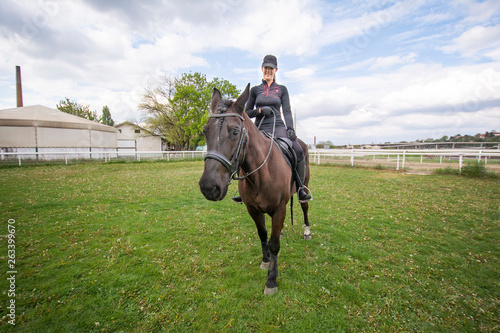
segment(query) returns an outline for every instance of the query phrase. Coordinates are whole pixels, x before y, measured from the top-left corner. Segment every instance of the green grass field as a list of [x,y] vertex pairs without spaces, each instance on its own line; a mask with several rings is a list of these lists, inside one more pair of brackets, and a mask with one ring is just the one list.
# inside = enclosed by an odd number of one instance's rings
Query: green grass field
[[[271,297],[263,296],[267,272],[260,269],[261,251],[256,229],[244,206],[234,205],[228,197],[221,202],[210,202],[204,199],[197,185],[203,166],[202,160],[190,162],[58,165],[0,169],[0,274],[0,331],[37,332],[317,332],[500,332],[500,230],[499,226],[500,182],[494,179],[475,179],[446,175],[417,176],[383,170],[326,166],[313,166],[310,187],[315,195],[310,207],[312,241],[303,241],[300,208],[295,200],[295,226],[287,218],[279,259],[279,293]],[[8,245],[15,245],[15,298],[10,295],[8,249]],[[15,299],[15,327],[9,323],[10,303]],[[9,220],[15,243],[9,244]],[[237,190],[232,184],[228,196]]]

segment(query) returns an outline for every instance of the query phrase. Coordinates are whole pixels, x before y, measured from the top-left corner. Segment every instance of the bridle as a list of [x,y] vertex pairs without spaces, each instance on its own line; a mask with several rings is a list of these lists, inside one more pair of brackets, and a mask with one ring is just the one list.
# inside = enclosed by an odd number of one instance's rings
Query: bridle
[[[242,128],[239,140],[238,145],[230,161],[230,160],[216,150],[207,151],[204,160],[213,159],[222,164],[228,171],[230,175],[229,183],[233,180],[243,180],[261,168],[267,161],[271,152],[273,144],[273,139],[270,140],[270,145],[268,153],[261,165],[252,171],[248,172],[241,177],[237,176],[241,163],[245,160],[246,152],[246,147],[248,140],[248,134],[246,133],[244,119],[240,114],[234,113],[222,113],[218,114],[211,114],[208,118],[219,118],[223,119],[226,117],[238,117],[242,123]],[[273,138],[275,133],[275,129],[276,117],[273,112],[274,119],[273,132],[271,138]]]
[[[228,171],[230,175],[230,180],[238,180],[246,178],[246,176],[242,177],[237,177],[236,174],[237,174],[241,164],[241,161],[244,160],[246,150],[246,146],[248,141],[248,135],[245,129],[244,118],[240,114],[232,113],[225,113],[223,114],[211,114],[208,118],[219,118],[223,119],[226,117],[236,117],[240,119],[242,124],[241,132],[237,147],[230,160],[216,150],[211,150],[207,152],[204,159],[213,159],[221,163]],[[241,158],[243,155],[243,159]]]

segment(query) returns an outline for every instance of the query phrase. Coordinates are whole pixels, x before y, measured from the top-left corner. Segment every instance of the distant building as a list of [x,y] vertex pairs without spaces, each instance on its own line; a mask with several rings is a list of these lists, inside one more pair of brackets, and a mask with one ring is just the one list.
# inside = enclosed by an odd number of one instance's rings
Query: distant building
[[151,132],[137,125],[127,121],[126,121],[115,126],[118,131],[117,139],[118,155],[130,155],[137,151],[162,151],[166,150],[166,144],[162,137]]
[[[113,127],[105,125],[40,105],[34,105],[0,110],[0,153],[34,153],[65,152],[76,152],[80,154],[68,154],[67,158],[103,158],[104,154],[116,153],[118,131]],[[46,160],[66,158],[64,156],[56,154],[43,154],[39,156],[32,154],[23,156],[23,158],[38,158]],[[2,159],[9,158],[9,155],[0,155]]]

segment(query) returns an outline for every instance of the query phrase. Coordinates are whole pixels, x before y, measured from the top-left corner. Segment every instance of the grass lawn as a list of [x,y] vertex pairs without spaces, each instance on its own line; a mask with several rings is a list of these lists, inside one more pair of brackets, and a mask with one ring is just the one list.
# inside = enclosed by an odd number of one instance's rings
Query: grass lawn
[[[35,332],[193,332],[272,332],[500,332],[500,181],[493,179],[475,179],[446,175],[417,176],[388,171],[328,166],[312,166],[311,188],[315,197],[310,206],[312,241],[302,240],[302,220],[297,200],[294,208],[295,224],[292,228],[288,217],[279,257],[279,293],[271,297],[263,296],[267,272],[260,269],[261,251],[256,229],[244,206],[236,205],[228,198],[220,202],[210,202],[204,199],[197,186],[203,167],[202,161],[20,167],[0,169],[0,273],[0,331]],[[11,288],[8,271],[9,220],[15,227],[15,298],[9,296]],[[15,326],[9,324],[9,305],[15,299]],[[237,190],[232,184],[228,196]]]

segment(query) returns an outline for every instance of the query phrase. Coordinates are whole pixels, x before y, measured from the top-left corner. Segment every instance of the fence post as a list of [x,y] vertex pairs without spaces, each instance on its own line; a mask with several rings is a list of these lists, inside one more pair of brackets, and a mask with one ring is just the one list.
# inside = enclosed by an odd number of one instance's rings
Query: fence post
[[402,167],[404,170],[405,166],[405,160],[406,150],[404,150],[403,153]]
[[18,165],[21,166],[21,155],[18,155]]
[[351,150],[351,166],[354,166],[354,150],[355,149]]
[[398,171],[399,170],[400,156],[398,153],[397,158],[397,166],[396,170]]

